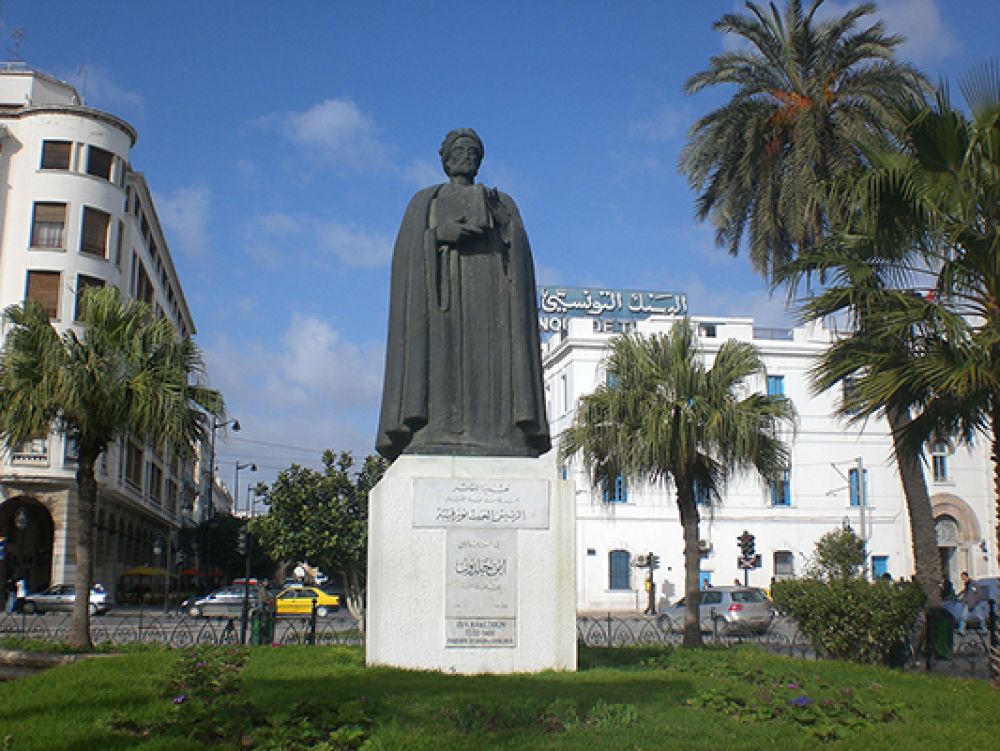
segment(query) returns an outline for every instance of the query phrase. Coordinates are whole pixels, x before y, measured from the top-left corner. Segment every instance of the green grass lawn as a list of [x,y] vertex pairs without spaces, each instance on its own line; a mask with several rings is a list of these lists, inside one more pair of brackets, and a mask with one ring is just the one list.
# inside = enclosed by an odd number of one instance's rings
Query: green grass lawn
[[[1000,693],[985,683],[832,662],[812,662],[772,656],[758,650],[582,649],[579,673],[467,677],[365,667],[361,649],[287,646],[250,648],[244,665],[226,672],[233,684],[212,682],[222,671],[213,663],[220,650],[196,658],[178,651],[152,649],[85,661],[0,685],[0,747],[1,751],[133,749],[175,751],[208,748],[238,748],[329,751],[342,748],[427,750],[536,749],[724,749],[983,749],[996,747],[1000,732]],[[228,739],[219,745],[190,737],[208,732]],[[240,651],[224,653],[244,662]],[[333,741],[320,743],[339,727]]]

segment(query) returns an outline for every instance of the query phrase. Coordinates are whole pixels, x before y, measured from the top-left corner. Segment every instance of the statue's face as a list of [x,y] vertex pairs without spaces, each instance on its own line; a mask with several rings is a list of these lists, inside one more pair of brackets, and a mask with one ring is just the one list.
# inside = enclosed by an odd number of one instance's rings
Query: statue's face
[[482,160],[482,153],[478,144],[474,139],[462,135],[453,143],[444,162],[445,173],[450,176],[457,175],[469,175],[474,177],[477,173]]

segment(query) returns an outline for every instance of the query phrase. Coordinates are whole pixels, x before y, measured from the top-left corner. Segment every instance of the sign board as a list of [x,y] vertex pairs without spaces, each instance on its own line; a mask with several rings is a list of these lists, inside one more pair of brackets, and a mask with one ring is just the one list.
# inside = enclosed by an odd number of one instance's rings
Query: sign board
[[747,570],[751,569],[762,568],[762,558],[761,554],[757,554],[751,558],[740,556],[739,555],[737,563],[738,568]]
[[539,325],[542,332],[557,332],[565,330],[568,318],[588,318],[594,320],[594,330],[611,333],[622,333],[634,331],[635,323],[654,315],[684,315],[688,312],[687,294],[673,292],[625,289],[608,289],[554,286],[539,286],[537,290]]

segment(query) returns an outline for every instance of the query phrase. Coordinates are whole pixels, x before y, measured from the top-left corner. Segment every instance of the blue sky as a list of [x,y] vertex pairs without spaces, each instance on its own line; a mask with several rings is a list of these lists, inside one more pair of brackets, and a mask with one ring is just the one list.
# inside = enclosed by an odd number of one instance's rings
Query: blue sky
[[[265,481],[292,462],[318,467],[322,448],[371,452],[381,388],[390,248],[406,203],[418,188],[443,180],[436,151],[449,128],[473,126],[484,139],[487,154],[479,179],[514,196],[527,225],[540,283],[686,291],[692,314],[754,316],[761,325],[783,325],[790,318],[745,261],[714,247],[710,228],[694,221],[692,193],[674,165],[692,121],[725,99],[725,90],[685,97],[682,84],[727,43],[710,25],[722,14],[743,7],[730,0],[694,2],[675,0],[453,2],[448,0],[254,2],[250,0],[82,3],[78,0],[0,0],[0,44],[7,60],[19,54],[30,66],[74,83],[90,104],[131,121],[139,133],[132,166],[147,176],[209,363],[212,385],[221,389],[244,430],[219,443],[222,477],[232,477],[235,460],[256,462]],[[997,52],[998,0],[886,0],[878,5],[889,30],[909,38],[900,54],[934,79],[953,78]],[[833,11],[853,4],[828,2]]]

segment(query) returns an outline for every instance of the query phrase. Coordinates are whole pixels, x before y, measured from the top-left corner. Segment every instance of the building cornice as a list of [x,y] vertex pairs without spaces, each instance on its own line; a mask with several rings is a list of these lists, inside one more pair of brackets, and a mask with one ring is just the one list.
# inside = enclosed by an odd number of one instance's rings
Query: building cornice
[[21,119],[28,116],[43,114],[65,114],[91,118],[103,122],[119,129],[130,138],[130,147],[135,145],[138,136],[135,128],[123,119],[109,113],[82,105],[60,104],[47,104],[43,105],[28,105],[18,109],[5,110],[0,115],[0,119]]

